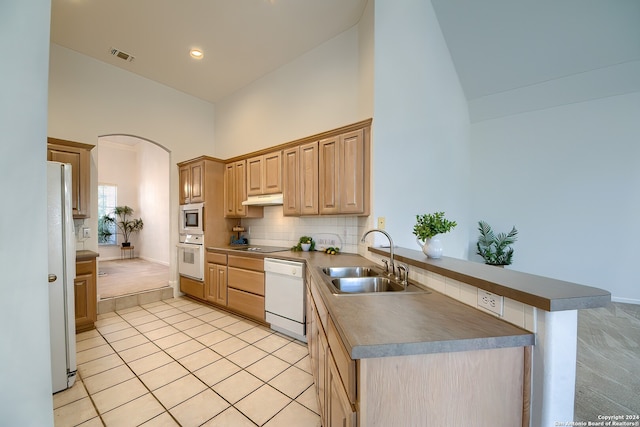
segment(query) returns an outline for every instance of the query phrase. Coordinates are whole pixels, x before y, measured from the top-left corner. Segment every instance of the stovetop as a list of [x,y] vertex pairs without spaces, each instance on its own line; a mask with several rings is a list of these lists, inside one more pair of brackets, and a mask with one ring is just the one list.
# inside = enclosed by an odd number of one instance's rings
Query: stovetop
[[230,249],[234,250],[250,252],[261,253],[270,253],[290,250],[290,248],[284,247],[269,246],[257,245],[240,245],[236,246],[230,246]]

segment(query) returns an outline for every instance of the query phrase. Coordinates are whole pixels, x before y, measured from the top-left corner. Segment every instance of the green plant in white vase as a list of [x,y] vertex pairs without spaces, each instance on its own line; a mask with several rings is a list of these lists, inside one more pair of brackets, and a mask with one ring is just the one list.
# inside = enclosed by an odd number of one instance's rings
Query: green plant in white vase
[[443,251],[442,241],[437,237],[440,234],[446,233],[453,229],[457,224],[456,222],[446,219],[444,212],[437,212],[429,214],[416,215],[416,223],[413,229],[413,234],[417,236],[416,239],[418,243],[427,257],[432,258],[441,258]]

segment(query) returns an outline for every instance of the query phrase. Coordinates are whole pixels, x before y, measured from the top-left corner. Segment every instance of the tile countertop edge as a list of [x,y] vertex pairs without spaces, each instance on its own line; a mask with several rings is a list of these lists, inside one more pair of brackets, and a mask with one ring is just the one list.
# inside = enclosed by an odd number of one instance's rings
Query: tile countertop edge
[[[444,276],[546,311],[560,311],[604,307],[611,301],[611,295],[608,291],[597,288],[497,267],[460,259],[445,257],[438,259],[429,259],[420,251],[403,248],[395,248],[395,260]],[[389,257],[389,248],[368,247],[369,251],[376,254]]]

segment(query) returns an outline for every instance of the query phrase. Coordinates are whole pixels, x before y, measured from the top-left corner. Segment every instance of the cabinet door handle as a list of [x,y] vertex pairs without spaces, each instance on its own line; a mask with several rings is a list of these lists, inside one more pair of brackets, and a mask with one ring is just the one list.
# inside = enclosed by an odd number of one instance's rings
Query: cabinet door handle
[[57,276],[54,274],[49,274],[48,277],[48,282],[51,283],[56,281],[57,280]]

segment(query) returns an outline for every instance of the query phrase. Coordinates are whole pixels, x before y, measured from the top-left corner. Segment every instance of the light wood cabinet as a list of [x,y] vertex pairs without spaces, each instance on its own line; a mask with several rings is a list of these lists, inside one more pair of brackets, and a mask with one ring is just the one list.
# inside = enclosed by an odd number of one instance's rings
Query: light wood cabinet
[[263,322],[265,321],[265,302],[264,263],[264,259],[229,255],[228,258],[228,299],[227,304],[229,308],[239,313]]
[[95,328],[94,324],[97,319],[97,275],[96,260],[95,256],[76,260],[76,276],[74,280],[75,316],[76,333],[87,331]]
[[247,199],[247,183],[246,168],[247,162],[243,160],[225,164],[224,183],[224,216],[228,218],[254,218],[263,216],[263,208],[256,206],[245,206],[241,203]]
[[205,299],[208,301],[221,306],[227,306],[227,255],[219,253],[207,253],[207,275],[205,278]]
[[350,402],[345,392],[340,379],[338,369],[336,364],[332,358],[328,357],[327,363],[328,367],[327,374],[327,380],[326,417],[327,423],[322,425],[329,427],[341,426],[339,427],[355,427],[357,414],[354,408]]
[[184,276],[180,276],[179,281],[180,287],[180,291],[186,294],[201,300],[204,300],[204,282],[189,278]]
[[266,154],[247,159],[247,195],[258,195],[280,193],[282,192],[282,151],[276,151],[271,153]]
[[72,165],[72,201],[73,217],[79,219],[90,217],[90,152],[93,147],[93,145],[53,138],[47,138],[47,160],[64,163],[68,163]]
[[319,141],[319,182],[320,214],[348,214],[369,215],[369,141],[364,129],[360,129]]
[[319,211],[318,203],[319,179],[318,142],[316,141],[284,150],[283,155],[283,211],[284,215],[317,215]]
[[205,194],[205,160],[200,160],[180,166],[179,171],[180,188],[179,201],[180,204],[199,203],[204,202]]

